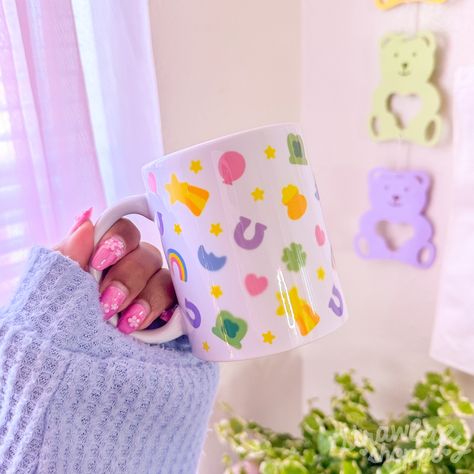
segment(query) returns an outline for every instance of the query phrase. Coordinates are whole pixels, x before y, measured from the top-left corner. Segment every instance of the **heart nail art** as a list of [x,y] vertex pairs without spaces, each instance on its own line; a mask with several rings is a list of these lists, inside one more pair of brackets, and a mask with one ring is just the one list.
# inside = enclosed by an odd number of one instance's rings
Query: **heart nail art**
[[254,274],[248,274],[245,279],[245,284],[246,288],[250,295],[257,296],[265,291],[268,285],[268,279],[264,276],[259,277]]

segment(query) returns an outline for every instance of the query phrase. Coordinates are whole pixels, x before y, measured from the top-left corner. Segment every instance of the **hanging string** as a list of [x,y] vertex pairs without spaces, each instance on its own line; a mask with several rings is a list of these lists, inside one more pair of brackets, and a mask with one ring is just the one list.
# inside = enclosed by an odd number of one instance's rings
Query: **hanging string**
[[[409,169],[411,164],[412,154],[412,144],[402,139],[402,133],[400,132],[397,142],[397,152],[393,161],[394,168],[397,170]],[[421,15],[421,4],[417,2],[414,6],[415,10],[414,27],[413,36],[417,35],[420,29]]]
[[406,147],[405,166],[405,168],[409,169],[411,164],[411,160],[412,148],[411,144],[408,144],[407,142]]
[[414,6],[416,7],[415,22],[415,30],[414,35],[418,34],[420,27],[420,19],[421,5],[422,4],[418,3]]
[[[421,9],[422,5],[418,3],[414,6],[416,7],[415,14],[415,27],[414,36],[418,35],[420,28],[421,13]],[[411,162],[412,148],[411,144],[408,144],[406,152],[406,167],[410,169]]]
[[[416,36],[419,32],[420,28],[421,10],[421,4],[417,3],[415,6],[415,19],[413,36]],[[412,152],[412,146],[410,143],[406,142],[404,143],[405,147],[404,159],[405,163],[405,168],[409,169],[411,164]],[[403,155],[401,152],[400,154],[401,158]]]

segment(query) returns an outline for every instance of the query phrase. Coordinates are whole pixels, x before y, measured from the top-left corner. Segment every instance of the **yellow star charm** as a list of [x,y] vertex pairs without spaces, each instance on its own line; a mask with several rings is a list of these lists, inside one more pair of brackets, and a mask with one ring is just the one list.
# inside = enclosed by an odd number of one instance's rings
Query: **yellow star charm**
[[190,164],[190,170],[197,174],[203,169],[201,164],[200,160],[192,160]]
[[168,192],[170,196],[170,201],[172,205],[177,201],[183,202],[188,192],[188,183],[180,182],[175,174],[172,174],[170,183],[166,184],[165,187]]
[[210,347],[207,341],[205,341],[202,343],[202,347],[204,351],[209,352],[210,348]]
[[324,280],[325,276],[325,272],[324,268],[320,267],[317,270],[317,275],[319,280]]
[[182,232],[182,229],[180,225],[179,224],[175,224],[174,226],[174,230],[179,236]]
[[210,231],[210,233],[215,235],[216,237],[223,231],[221,227],[220,223],[215,223],[217,224],[211,224]]
[[263,339],[263,343],[265,343],[272,344],[274,339],[277,337],[270,331],[267,332],[262,334]]
[[254,200],[254,201],[263,200],[264,200],[264,190],[261,189],[257,187],[251,194],[253,196]]
[[276,156],[276,149],[268,145],[268,147],[264,150],[265,156],[266,154],[267,159],[274,159]]
[[221,287],[218,285],[215,285],[211,286],[211,295],[215,297],[217,300],[223,293]]

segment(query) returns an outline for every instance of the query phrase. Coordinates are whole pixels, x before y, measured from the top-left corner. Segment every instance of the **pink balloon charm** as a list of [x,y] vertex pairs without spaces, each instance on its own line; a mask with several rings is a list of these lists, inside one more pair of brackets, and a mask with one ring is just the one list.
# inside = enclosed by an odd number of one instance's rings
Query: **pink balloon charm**
[[232,185],[234,181],[235,181],[242,177],[245,170],[246,164],[245,160],[242,154],[234,151],[228,151],[221,155],[219,160],[218,165],[219,172],[222,177],[225,184]]
[[[359,232],[354,241],[355,250],[360,257],[368,259],[393,259],[422,268],[429,268],[434,262],[436,255],[436,249],[432,241],[434,231],[431,223],[424,214],[427,205],[431,183],[430,177],[424,171],[393,171],[381,168],[376,168],[369,174],[369,195],[372,208],[360,218],[360,227]],[[394,245],[387,234],[389,227],[396,227],[400,230],[402,226],[411,228],[411,236],[399,245]]]

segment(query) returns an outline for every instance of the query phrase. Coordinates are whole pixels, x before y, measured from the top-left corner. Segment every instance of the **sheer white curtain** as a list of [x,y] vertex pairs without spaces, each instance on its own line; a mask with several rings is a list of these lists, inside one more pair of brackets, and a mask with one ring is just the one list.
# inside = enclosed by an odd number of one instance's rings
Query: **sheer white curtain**
[[124,195],[141,192],[140,166],[162,153],[159,111],[149,24],[148,4],[145,0],[3,0],[0,4],[0,303],[4,302],[17,280],[30,247],[35,244],[49,245],[61,238],[71,225],[75,215],[89,206],[94,206],[96,216],[109,203]]
[[90,200],[96,207],[104,204],[102,185],[98,170],[75,32],[71,4],[67,1],[47,0],[43,2],[22,0],[2,0],[0,7],[0,66],[2,90],[2,141],[0,205],[0,291],[4,296],[15,284],[30,246],[36,243],[48,244],[57,239],[68,227],[74,214]]
[[86,0],[72,0],[76,20],[79,45],[89,99],[91,115],[98,154],[107,196],[109,202],[130,194],[142,192],[140,169],[142,165],[160,156],[163,151],[162,147],[161,126],[151,38],[148,1],[142,0],[102,0],[98,1]]

